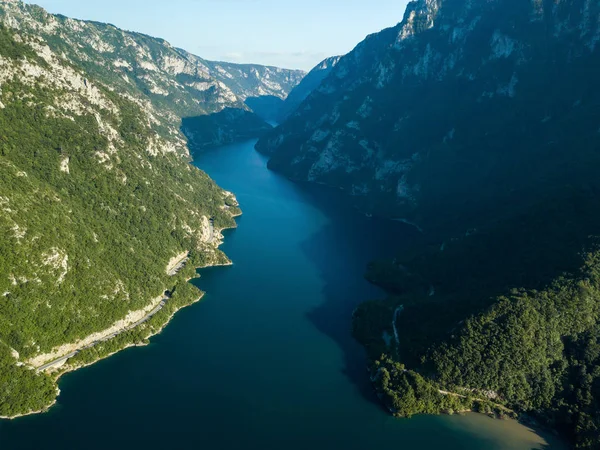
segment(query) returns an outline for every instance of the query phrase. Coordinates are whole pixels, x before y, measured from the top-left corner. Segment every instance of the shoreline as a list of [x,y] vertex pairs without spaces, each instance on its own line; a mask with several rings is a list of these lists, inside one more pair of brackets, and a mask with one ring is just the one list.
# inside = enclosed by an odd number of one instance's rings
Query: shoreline
[[[100,357],[90,362],[71,366],[67,366],[63,369],[58,371],[55,375],[49,374],[57,385],[55,398],[52,402],[40,410],[23,413],[12,416],[0,416],[0,420],[15,420],[34,415],[47,413],[56,405],[61,392],[58,386],[58,382],[63,375],[91,366],[120,352],[133,347],[144,347],[150,344],[150,342],[144,342],[155,336],[159,335],[170,323],[174,316],[181,310],[200,302],[204,297],[206,293],[200,290],[200,296],[195,300],[188,304],[177,307],[157,330],[150,332],[141,342],[135,343],[130,343],[109,354]],[[196,272],[196,276],[188,278],[185,283],[188,283],[192,280],[201,278],[197,271],[207,268],[214,267],[223,267],[232,266],[233,262],[229,260],[227,263],[222,263],[206,264],[202,266],[195,267]],[[228,229],[235,229],[238,225],[215,230],[222,237],[221,232]],[[220,239],[215,241],[215,251],[224,241]],[[240,217],[243,213],[241,212],[236,214],[232,214],[232,218]],[[37,370],[35,367],[31,370]],[[65,365],[67,364],[68,360],[66,360]]]
[[[126,317],[116,322],[110,327],[100,331],[91,334],[74,343],[63,344],[49,353],[39,355],[26,361],[26,365],[32,368],[38,372],[45,372],[49,374],[53,372],[52,367],[59,368],[69,359],[73,357],[79,352],[103,342],[107,342],[125,332],[133,329],[149,320],[162,309],[163,302],[168,298],[163,294],[156,297],[143,309],[135,311],[130,311]],[[138,319],[135,319],[135,315],[145,314]],[[126,318],[130,318],[128,323]],[[62,364],[57,362],[62,360]]]
[[56,397],[52,403],[42,410],[19,414],[14,416],[0,416],[0,420],[14,420],[25,417],[39,414],[43,414],[47,412],[54,406],[55,406],[58,400],[58,396],[60,395],[60,389],[57,389],[57,392]]

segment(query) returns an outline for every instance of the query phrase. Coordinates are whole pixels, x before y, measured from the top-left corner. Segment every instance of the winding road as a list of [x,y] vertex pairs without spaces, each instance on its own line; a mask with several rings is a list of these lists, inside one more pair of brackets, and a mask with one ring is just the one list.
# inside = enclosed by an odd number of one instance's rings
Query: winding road
[[[53,367],[61,365],[67,360],[75,356],[82,351],[94,347],[100,343],[105,342],[117,336],[122,333],[130,330],[146,322],[161,310],[169,299],[169,295],[167,291],[158,305],[143,318],[118,332],[109,335],[90,344],[61,357],[47,363],[35,369],[39,372],[45,371]],[[216,240],[216,235],[214,225],[214,219],[209,219],[209,237],[206,243],[213,244]],[[169,273],[170,276],[174,276],[184,266],[188,259],[186,255]]]
[[168,273],[169,276],[174,276],[184,267],[186,263],[189,258],[189,252],[188,252],[185,257],[184,257],[179,261],[175,264],[175,265]]
[[70,353],[45,364],[35,369],[39,372],[41,372],[62,364],[67,360],[73,357],[82,351],[94,347],[100,343],[105,342],[117,336],[122,333],[130,330],[146,322],[160,311],[164,307],[170,296],[166,291],[163,297],[159,304],[145,316],[141,319],[118,332],[113,333],[88,345],[85,346]]
[[214,219],[211,218],[209,221],[209,232],[210,230],[209,238],[207,242],[207,243],[212,244],[214,243],[216,238],[215,238]]

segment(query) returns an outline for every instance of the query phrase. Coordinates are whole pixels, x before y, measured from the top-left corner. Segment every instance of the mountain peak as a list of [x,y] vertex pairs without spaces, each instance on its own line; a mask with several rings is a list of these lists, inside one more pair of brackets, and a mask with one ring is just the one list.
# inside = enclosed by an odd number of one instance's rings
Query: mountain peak
[[398,34],[398,43],[414,35],[431,28],[434,26],[436,18],[442,4],[442,0],[414,0],[408,4],[405,13],[404,18],[400,25],[400,31]]
[[333,68],[339,61],[342,57],[343,56],[333,56],[325,59],[312,69],[311,71],[318,70],[324,70]]

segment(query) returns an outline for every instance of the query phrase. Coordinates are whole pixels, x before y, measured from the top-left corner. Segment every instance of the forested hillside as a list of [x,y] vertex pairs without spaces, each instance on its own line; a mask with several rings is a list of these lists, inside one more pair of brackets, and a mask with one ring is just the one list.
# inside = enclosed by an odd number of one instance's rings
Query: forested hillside
[[[40,8],[13,1],[0,3],[0,235],[0,416],[13,416],[47,408],[57,395],[56,376],[34,370],[42,364],[78,348],[79,340],[105,330],[122,331],[167,298],[165,306],[147,322],[79,354],[60,371],[91,361],[130,345],[139,343],[162,327],[176,310],[197,300],[202,294],[186,281],[195,275],[195,267],[228,262],[219,249],[220,229],[236,226],[232,217],[240,212],[234,197],[217,186],[205,173],[190,165],[185,139],[179,130],[182,115],[215,112],[238,102],[234,97],[227,99],[227,89],[217,83],[207,92],[173,84],[165,74],[178,61],[155,52],[173,52],[165,42],[123,32],[107,25],[93,24],[49,15]],[[126,55],[136,55],[140,67],[119,72],[126,64]],[[168,95],[144,88],[144,83],[157,84],[164,81]],[[184,269],[175,274],[171,267],[187,254],[188,258]],[[166,69],[150,68],[150,61],[162,62]],[[107,36],[115,38],[114,49],[107,48]]]
[[[547,229],[540,230],[541,242],[535,239],[522,250],[518,247],[521,237],[515,223],[504,223],[501,228],[487,230],[483,235],[465,237],[447,244],[443,249],[424,251],[422,246],[416,257],[376,263],[370,267],[369,278],[386,286],[393,294],[385,301],[370,301],[360,306],[354,314],[354,336],[366,346],[373,361],[374,382],[391,411],[402,416],[423,413],[437,413],[475,408],[485,412],[494,411],[502,416],[508,414],[507,409],[535,418],[537,422],[564,433],[580,448],[597,448],[600,434],[600,379],[598,327],[600,316],[600,252],[597,238],[588,238],[581,254],[561,242],[553,245],[551,238],[568,238],[570,233],[548,233]],[[416,378],[411,382],[402,371],[390,379],[381,375],[393,369],[397,363],[403,364]],[[448,406],[448,396],[461,398],[465,402]],[[514,233],[518,240],[514,244],[505,238],[505,233]],[[592,212],[593,223],[597,230],[600,217]],[[517,224],[529,226],[535,222],[528,218]],[[541,258],[552,252],[557,252],[547,263]],[[574,215],[571,221],[586,217]],[[498,245],[489,244],[498,238]]]
[[17,0],[3,0],[0,4],[0,20],[8,27],[17,30],[21,33],[42,38],[53,52],[84,70],[87,76],[92,77],[110,87],[111,91],[118,91],[143,107],[154,106],[151,120],[160,124],[162,132],[169,133],[178,151],[188,152],[178,130],[181,117],[191,117],[217,113],[226,108],[232,108],[250,111],[244,102],[249,96],[270,95],[284,98],[305,74],[301,71],[252,65],[212,62],[172,46],[162,39],[119,29],[109,24],[77,20],[58,15],[49,14],[38,6],[25,4]]

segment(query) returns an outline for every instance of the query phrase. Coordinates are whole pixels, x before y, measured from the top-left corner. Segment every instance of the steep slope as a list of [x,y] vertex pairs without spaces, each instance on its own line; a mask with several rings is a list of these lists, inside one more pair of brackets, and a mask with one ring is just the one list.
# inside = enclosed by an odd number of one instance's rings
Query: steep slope
[[[116,89],[131,94],[137,101],[150,102],[156,107],[155,119],[163,126],[179,126],[180,118],[218,113],[226,107],[250,111],[243,101],[249,96],[266,94],[285,96],[302,77],[302,72],[261,66],[210,62],[182,50],[173,47],[166,41],[138,33],[124,31],[108,24],[77,20],[49,14],[39,7],[13,0],[0,2],[0,19],[10,27],[27,33],[36,34],[47,42],[53,51],[85,69],[87,73]],[[179,143],[178,148],[185,152],[185,144]]]
[[369,37],[344,58],[290,119],[261,140],[256,148],[273,156],[268,166],[296,179],[325,183],[345,189],[366,210],[416,223],[424,234],[394,260],[371,262],[366,277],[390,291],[387,300],[366,302],[354,313],[354,335],[367,349],[372,361],[372,380],[382,401],[396,416],[473,409],[502,415],[525,414],[565,434],[579,448],[591,449],[600,447],[600,368],[598,328],[600,320],[600,252],[598,248],[599,132],[600,4],[591,0],[527,1],[426,0],[410,3],[401,24]]
[[331,71],[341,57],[336,56],[325,59],[308,73],[301,80],[291,91],[287,97],[272,95],[264,95],[256,97],[248,97],[245,102],[254,112],[265,120],[271,122],[281,123],[287,119],[300,105],[321,83]]
[[329,74],[337,64],[342,56],[334,56],[325,59],[311,70],[296,87],[294,87],[280,107],[276,118],[279,123],[283,122],[292,114],[293,114],[303,101],[316,89]]
[[267,96],[277,97],[284,100],[292,90],[302,81],[306,74],[303,70],[291,70],[268,66],[264,66],[253,64],[237,64],[225,62],[215,62],[203,60],[203,64],[207,67],[211,76],[225,84],[243,101],[252,98]]
[[242,109],[227,108],[215,114],[192,117],[183,119],[181,130],[189,140],[190,148],[195,151],[201,151],[211,147],[223,145],[238,141],[255,138],[263,135],[272,129],[272,126],[265,122],[259,115]]
[[[42,410],[53,402],[57,392],[56,377],[35,369],[64,355],[79,353],[58,370],[62,373],[131,345],[140,343],[160,329],[178,309],[197,300],[202,294],[185,280],[195,276],[195,267],[229,262],[219,250],[220,229],[235,226],[233,216],[240,213],[233,195],[220,189],[207,175],[190,165],[185,139],[179,130],[181,115],[213,112],[241,104],[226,86],[216,83],[204,92],[173,80],[171,73],[196,72],[191,66],[182,67],[169,45],[161,41],[121,31],[113,27],[49,15],[39,7],[4,1],[0,6],[0,235],[0,416],[12,416]],[[158,93],[160,85],[170,93]],[[175,268],[186,262],[178,273]]]
[[180,50],[189,59],[198,65],[203,67],[210,76],[229,87],[236,96],[253,112],[264,120],[275,120],[277,111],[292,89],[307,75],[302,70],[290,70],[273,67],[269,67],[252,64],[236,64],[224,62],[216,62],[208,61]]
[[[258,143],[257,150],[272,155],[270,167],[296,179],[313,181],[341,187],[363,204],[381,213],[419,222],[424,227],[455,220],[460,213],[483,218],[495,201],[510,202],[530,196],[544,179],[543,190],[574,174],[563,169],[573,166],[572,154],[563,149],[576,143],[577,154],[584,154],[597,139],[598,124],[595,118],[599,92],[594,88],[598,75],[599,42],[598,3],[587,0],[562,1],[553,6],[540,1],[470,2],[459,0],[434,0],[410,3],[403,23],[369,37],[341,60],[323,84],[305,101],[296,114]],[[532,164],[543,159],[544,164]]]

